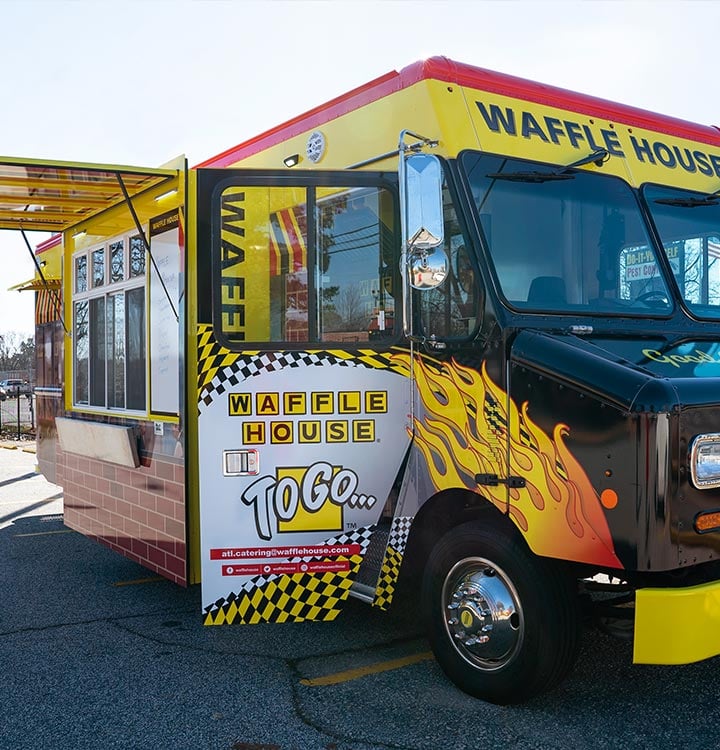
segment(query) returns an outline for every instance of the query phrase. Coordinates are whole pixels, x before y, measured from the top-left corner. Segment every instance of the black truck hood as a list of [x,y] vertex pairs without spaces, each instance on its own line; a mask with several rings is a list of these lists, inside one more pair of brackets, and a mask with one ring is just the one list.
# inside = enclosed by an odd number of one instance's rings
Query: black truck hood
[[511,360],[515,365],[526,366],[543,372],[549,377],[561,380],[629,412],[666,412],[678,407],[720,404],[720,341],[682,338],[640,337],[603,335],[582,336],[525,329],[519,332],[512,345]]

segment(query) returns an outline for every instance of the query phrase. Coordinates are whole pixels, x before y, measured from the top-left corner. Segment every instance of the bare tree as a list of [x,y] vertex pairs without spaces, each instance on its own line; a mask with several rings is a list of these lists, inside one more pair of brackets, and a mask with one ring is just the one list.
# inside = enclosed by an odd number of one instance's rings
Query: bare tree
[[34,337],[24,337],[18,332],[11,332],[0,334],[0,371],[11,372],[25,372],[29,375],[34,372],[35,364],[35,344]]

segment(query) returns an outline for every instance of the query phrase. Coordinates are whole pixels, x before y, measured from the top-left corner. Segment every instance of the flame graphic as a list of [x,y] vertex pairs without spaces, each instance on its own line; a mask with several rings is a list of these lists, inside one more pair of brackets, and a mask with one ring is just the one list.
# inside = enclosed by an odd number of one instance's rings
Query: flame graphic
[[614,552],[613,542],[599,497],[582,467],[565,445],[564,438],[570,432],[565,424],[556,424],[551,438],[529,418],[527,401],[519,410],[511,398],[488,377],[484,363],[480,372],[452,361],[433,368],[419,358],[415,362],[416,385],[426,411],[423,419],[415,419],[415,441],[425,457],[436,490],[462,486],[477,489],[474,478],[477,473],[495,474],[499,477],[519,476],[525,479],[526,487],[507,490],[504,485],[482,487],[482,493],[500,509],[507,512],[537,554],[616,568],[623,567]]

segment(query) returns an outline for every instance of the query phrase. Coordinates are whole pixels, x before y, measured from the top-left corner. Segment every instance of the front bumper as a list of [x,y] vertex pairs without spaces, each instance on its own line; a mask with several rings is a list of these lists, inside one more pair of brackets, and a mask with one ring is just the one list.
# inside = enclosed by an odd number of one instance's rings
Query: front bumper
[[647,664],[684,664],[700,661],[720,654],[720,580],[685,588],[650,588],[638,589],[636,595],[633,662]]

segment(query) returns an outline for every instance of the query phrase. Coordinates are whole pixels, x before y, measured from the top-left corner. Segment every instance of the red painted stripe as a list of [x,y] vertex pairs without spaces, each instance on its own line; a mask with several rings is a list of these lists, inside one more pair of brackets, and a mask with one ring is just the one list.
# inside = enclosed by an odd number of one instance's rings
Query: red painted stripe
[[196,168],[211,167],[216,168],[225,167],[241,159],[280,143],[304,131],[321,125],[402,88],[399,84],[399,74],[394,71],[369,82],[298,116],[197,165]]
[[60,244],[62,239],[62,233],[58,233],[53,235],[49,238],[37,244],[35,249],[36,255],[47,250]]
[[304,132],[317,127],[383,97],[424,80],[432,79],[568,110],[601,119],[714,145],[720,145],[720,130],[714,126],[702,125],[529,80],[453,61],[443,57],[434,57],[408,65],[399,72],[393,71],[305,113],[300,115],[197,165],[197,167],[225,167]]
[[715,126],[707,126],[568,90],[509,75],[454,62],[445,58],[431,58],[425,62],[428,77],[528,101],[581,113],[589,116],[715,145],[720,145],[720,129]]

